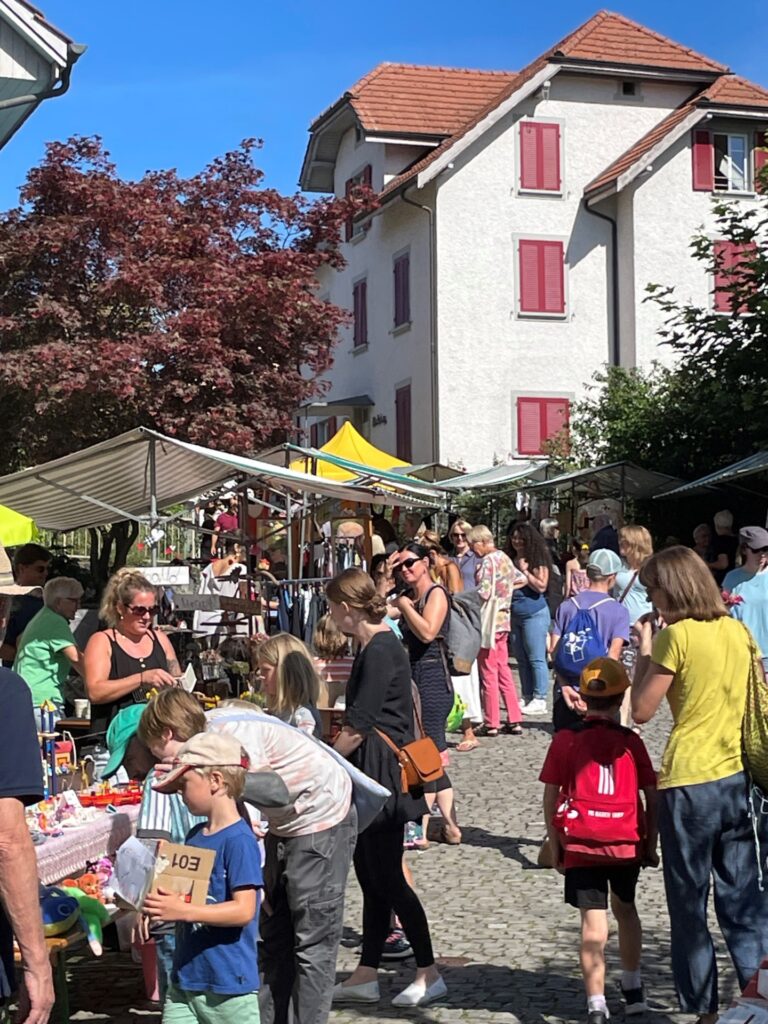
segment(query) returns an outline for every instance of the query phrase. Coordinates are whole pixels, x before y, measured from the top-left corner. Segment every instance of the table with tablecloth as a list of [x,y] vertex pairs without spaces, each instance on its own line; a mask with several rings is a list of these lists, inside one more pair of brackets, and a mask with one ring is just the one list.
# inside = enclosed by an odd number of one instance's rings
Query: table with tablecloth
[[38,877],[44,884],[52,884],[69,877],[75,877],[84,871],[86,863],[108,855],[112,856],[123,842],[133,834],[139,810],[139,805],[124,805],[114,813],[100,812],[97,818],[79,827],[66,829],[61,836],[51,837],[35,848],[38,868]]

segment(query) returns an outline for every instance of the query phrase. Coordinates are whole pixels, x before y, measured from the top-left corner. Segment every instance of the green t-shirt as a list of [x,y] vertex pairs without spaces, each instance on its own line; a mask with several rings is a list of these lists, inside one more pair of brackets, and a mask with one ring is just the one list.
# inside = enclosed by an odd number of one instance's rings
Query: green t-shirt
[[31,620],[19,640],[13,669],[25,680],[31,691],[34,706],[49,700],[62,702],[62,686],[70,671],[71,661],[62,653],[65,648],[76,645],[69,622],[61,615],[44,606]]
[[660,631],[654,639],[652,660],[675,674],[667,695],[674,723],[663,757],[658,779],[659,789],[700,784],[725,778],[743,771],[741,729],[746,701],[747,683],[750,667],[750,654],[746,632],[741,624],[726,616],[709,621],[683,619]]

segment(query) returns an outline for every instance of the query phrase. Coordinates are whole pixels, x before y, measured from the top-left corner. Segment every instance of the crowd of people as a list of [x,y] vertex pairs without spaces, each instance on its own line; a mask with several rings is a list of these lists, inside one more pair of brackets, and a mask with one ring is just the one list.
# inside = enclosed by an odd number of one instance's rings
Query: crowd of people
[[[4,681],[21,725],[14,749],[19,759],[33,704],[49,699],[60,708],[62,679],[72,670],[82,675],[95,729],[106,734],[113,759],[146,782],[137,835],[151,845],[164,838],[214,851],[208,907],[188,906],[163,891],[147,900],[138,935],[154,942],[166,1023],[239,1019],[322,1024],[334,1004],[378,1004],[381,962],[413,957],[416,972],[392,1005],[418,1008],[443,998],[448,990],[436,964],[427,913],[403,857],[404,845],[461,844],[445,723],[458,707],[462,738],[452,749],[463,758],[503,732],[519,737],[524,720],[552,717],[553,739],[541,771],[549,863],[564,874],[565,901],[581,913],[581,959],[589,1024],[606,1024],[605,950],[609,901],[619,927],[623,998],[628,1016],[648,1008],[642,976],[642,930],[634,899],[643,867],[657,865],[659,837],[671,931],[672,968],[681,1008],[712,1024],[718,1013],[717,964],[707,916],[711,877],[716,915],[742,986],[768,951],[768,895],[760,884],[768,846],[768,827],[742,758],[742,729],[754,649],[768,663],[768,530],[751,525],[734,534],[731,513],[720,512],[708,533],[698,526],[690,548],[677,544],[656,552],[645,527],[597,518],[591,536],[561,546],[557,519],[513,522],[499,545],[489,527],[455,518],[444,537],[416,525],[406,542],[377,554],[368,569],[349,568],[326,584],[328,614],[316,625],[314,650],[294,636],[279,632],[257,648],[264,708],[233,699],[204,714],[198,699],[177,686],[182,668],[166,634],[156,628],[156,588],[135,569],[119,569],[103,591],[100,628],[80,651],[69,627],[83,592],[77,581],[60,577],[46,582],[49,553],[33,544],[17,552],[13,580],[4,551],[0,559],[0,610],[12,626],[3,643]],[[352,866],[364,896],[360,961],[348,979],[334,982],[348,872]],[[28,996],[41,1007],[50,994],[39,958],[39,928],[0,880],[0,895],[32,969]],[[473,595],[479,609],[476,657],[468,672],[458,675],[452,661],[451,632],[461,595]],[[645,750],[641,732],[666,701],[674,721],[657,775]],[[321,741],[320,692],[345,682],[342,726],[331,746]],[[38,793],[30,784],[21,796],[0,790],[0,817],[27,802]]]

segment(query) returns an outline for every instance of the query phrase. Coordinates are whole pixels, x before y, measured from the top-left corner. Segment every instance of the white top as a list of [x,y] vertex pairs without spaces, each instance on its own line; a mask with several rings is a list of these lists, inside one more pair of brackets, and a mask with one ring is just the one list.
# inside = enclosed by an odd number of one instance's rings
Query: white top
[[222,732],[235,737],[249,754],[252,771],[274,770],[284,781],[292,800],[290,807],[262,810],[272,833],[285,838],[311,834],[329,829],[343,820],[349,811],[352,794],[350,775],[324,750],[322,745],[298,729],[285,724],[256,708],[250,709],[223,706],[206,713],[209,729]]

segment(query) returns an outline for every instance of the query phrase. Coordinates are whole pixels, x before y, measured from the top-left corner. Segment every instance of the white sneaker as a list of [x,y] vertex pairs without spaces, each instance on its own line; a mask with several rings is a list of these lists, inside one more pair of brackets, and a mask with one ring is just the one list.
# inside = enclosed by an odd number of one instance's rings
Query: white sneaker
[[535,716],[547,714],[547,709],[546,700],[539,698],[534,698],[522,708],[523,714]]
[[447,994],[447,987],[442,977],[438,977],[434,982],[427,986],[414,981],[395,997],[392,1001],[392,1005],[398,1007],[408,1007],[423,1006],[442,998]]

